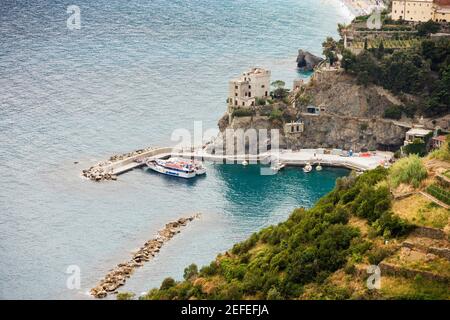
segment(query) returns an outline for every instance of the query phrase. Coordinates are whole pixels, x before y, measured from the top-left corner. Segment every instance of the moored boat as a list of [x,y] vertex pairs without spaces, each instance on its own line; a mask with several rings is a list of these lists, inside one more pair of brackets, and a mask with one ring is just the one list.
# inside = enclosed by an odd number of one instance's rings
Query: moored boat
[[172,176],[184,178],[189,179],[194,177],[198,175],[202,175],[206,173],[206,170],[200,162],[175,158],[171,158],[167,160],[155,159],[148,159],[145,164],[152,170],[160,173]]
[[283,169],[286,165],[286,164],[279,162],[275,163],[275,164],[271,166],[271,169],[276,172],[277,172]]
[[312,165],[308,162],[303,169],[304,172],[307,173],[311,172],[313,169]]

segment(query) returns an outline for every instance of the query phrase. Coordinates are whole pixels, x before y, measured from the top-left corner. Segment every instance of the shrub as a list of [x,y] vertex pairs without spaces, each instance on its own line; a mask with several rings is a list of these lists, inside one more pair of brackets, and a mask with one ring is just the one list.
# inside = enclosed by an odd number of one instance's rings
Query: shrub
[[191,264],[186,268],[184,269],[184,273],[183,277],[185,280],[189,280],[197,276],[198,276],[198,268],[196,264]]
[[368,124],[366,123],[362,123],[360,126],[360,130],[362,131],[366,131],[368,128]]
[[369,263],[373,265],[377,265],[383,260],[391,254],[390,250],[389,250],[386,248],[379,247],[371,250],[368,254],[368,259]]
[[270,263],[270,267],[273,269],[275,269],[281,271],[285,269],[288,266],[289,262],[289,254],[287,250],[285,250],[275,255],[272,259]]
[[222,294],[219,299],[226,300],[238,300],[242,299],[242,290],[239,284],[234,281],[229,284],[228,284],[223,288],[222,289]]
[[420,156],[424,156],[426,153],[426,144],[423,140],[419,139],[415,139],[413,142],[403,147],[403,152],[408,155],[413,154]]
[[160,290],[166,290],[170,288],[175,286],[176,284],[175,280],[173,278],[169,277],[164,279],[161,285]]
[[278,288],[272,287],[268,292],[266,298],[268,300],[283,300],[284,298],[281,293],[276,289]]
[[255,101],[256,106],[264,106],[266,104],[266,100],[263,98],[261,98],[257,97]]
[[202,267],[200,270],[200,275],[203,276],[212,276],[217,274],[218,272],[218,267],[215,261],[212,261],[210,264],[210,265]]
[[283,112],[278,109],[273,109],[269,116],[270,120],[281,120],[282,118]]
[[390,172],[389,179],[392,186],[396,187],[403,183],[409,184],[417,188],[422,180],[424,180],[427,176],[427,171],[420,158],[416,155],[411,155],[398,161],[391,167]]
[[254,115],[254,111],[252,109],[242,108],[237,108],[232,112],[232,116],[235,117],[241,117],[252,116]]
[[395,237],[404,235],[410,231],[412,226],[407,223],[406,221],[395,215],[390,212],[384,212],[381,216],[373,225],[376,231],[376,235],[381,235],[385,238]]
[[418,34],[421,36],[426,36],[432,33],[436,33],[439,32],[440,28],[440,24],[431,20],[427,21],[427,22],[419,24],[417,27]]
[[347,263],[344,268],[344,272],[349,275],[351,275],[355,274],[356,270],[356,268],[354,264],[352,263]]
[[394,119],[395,120],[399,120],[402,116],[402,108],[399,106],[393,106],[386,108],[386,110],[384,112],[384,118]]
[[132,300],[134,298],[135,294],[130,292],[120,292],[122,293],[118,293],[116,297],[117,300]]
[[257,242],[259,238],[258,234],[254,233],[250,238],[240,243],[235,244],[232,249],[232,253],[235,254],[240,254],[247,253]]

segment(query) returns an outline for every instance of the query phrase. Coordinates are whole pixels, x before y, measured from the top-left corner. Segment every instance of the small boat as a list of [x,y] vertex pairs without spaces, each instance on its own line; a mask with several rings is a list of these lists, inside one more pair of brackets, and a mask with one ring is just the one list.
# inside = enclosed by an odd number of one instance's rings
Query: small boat
[[249,164],[245,159],[242,163],[243,166],[247,166]]
[[323,168],[320,163],[316,166],[316,171],[322,171]]
[[275,163],[275,164],[271,166],[271,169],[276,172],[277,172],[283,169],[286,165],[286,164],[279,162]]
[[145,164],[152,170],[160,173],[172,176],[184,178],[189,179],[194,177],[198,175],[202,175],[206,173],[206,170],[200,162],[196,162],[191,160],[187,160],[175,158],[171,158],[167,160],[155,159],[148,159]]
[[312,165],[308,162],[303,169],[304,172],[307,173],[311,172],[313,169]]

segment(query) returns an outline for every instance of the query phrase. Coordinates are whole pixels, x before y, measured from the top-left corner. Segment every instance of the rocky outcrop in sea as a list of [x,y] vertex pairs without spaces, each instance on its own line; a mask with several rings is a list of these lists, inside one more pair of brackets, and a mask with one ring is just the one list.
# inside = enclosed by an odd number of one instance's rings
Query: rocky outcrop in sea
[[125,284],[126,279],[130,278],[135,269],[141,267],[147,261],[153,258],[160,250],[163,245],[180,232],[182,228],[195,219],[200,217],[200,213],[198,213],[191,216],[179,218],[178,220],[167,223],[163,229],[159,230],[156,237],[148,241],[134,254],[130,260],[119,264],[106,275],[97,285],[89,291],[96,298],[104,298],[111,293],[117,293],[117,289]]
[[300,70],[305,71],[313,71],[316,66],[324,60],[323,58],[315,56],[309,52],[308,52],[301,49],[298,52],[297,60],[297,65]]

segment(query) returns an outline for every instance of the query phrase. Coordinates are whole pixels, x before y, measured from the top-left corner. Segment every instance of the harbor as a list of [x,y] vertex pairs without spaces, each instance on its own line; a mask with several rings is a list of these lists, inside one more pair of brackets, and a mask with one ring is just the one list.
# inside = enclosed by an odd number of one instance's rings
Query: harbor
[[321,149],[323,148],[312,149],[288,150],[290,149],[273,150],[255,155],[246,154],[238,155],[214,154],[209,153],[206,148],[200,148],[187,150],[180,150],[168,147],[150,148],[139,150],[126,154],[128,156],[113,156],[107,161],[100,162],[86,170],[83,170],[82,175],[87,178],[94,181],[111,180],[116,180],[117,176],[125,173],[131,170],[146,166],[145,160],[151,160],[172,158],[180,158],[217,163],[236,164],[270,164],[274,162],[280,163],[289,166],[299,166],[303,167],[307,165],[318,166],[339,167],[359,171],[364,171],[376,168],[381,165],[388,166],[393,159],[393,152],[377,151],[355,153],[338,149]]

